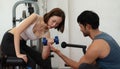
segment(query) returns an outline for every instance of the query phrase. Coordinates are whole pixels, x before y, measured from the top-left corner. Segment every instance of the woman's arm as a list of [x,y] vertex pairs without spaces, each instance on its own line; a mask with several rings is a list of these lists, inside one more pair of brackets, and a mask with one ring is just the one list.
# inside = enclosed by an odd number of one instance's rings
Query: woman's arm
[[49,45],[53,43],[50,43],[54,41],[51,40],[50,42],[51,37],[50,39],[50,32],[49,31],[47,32],[46,33],[44,36],[48,41],[47,45],[45,46],[43,46],[42,57],[43,59],[47,59],[50,55],[50,46]]
[[22,21],[19,26],[15,27],[14,36],[14,42],[15,48],[16,56],[20,58],[24,58],[23,57],[20,53],[20,34],[29,26],[33,23],[35,23],[33,22],[37,19],[37,15],[33,13],[32,15]]

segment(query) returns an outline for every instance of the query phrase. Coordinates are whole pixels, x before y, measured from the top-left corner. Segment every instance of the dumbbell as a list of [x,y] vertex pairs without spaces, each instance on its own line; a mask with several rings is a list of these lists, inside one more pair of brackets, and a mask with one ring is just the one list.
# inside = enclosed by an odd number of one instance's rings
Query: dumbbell
[[[43,39],[42,37],[42,43],[43,45],[47,45],[48,40],[44,37]],[[55,44],[59,44],[59,40],[58,36],[55,36],[54,41]]]
[[86,51],[86,46],[85,45],[81,45],[71,44],[67,44],[66,42],[62,42],[61,45],[62,48],[71,47],[82,48],[84,55]]

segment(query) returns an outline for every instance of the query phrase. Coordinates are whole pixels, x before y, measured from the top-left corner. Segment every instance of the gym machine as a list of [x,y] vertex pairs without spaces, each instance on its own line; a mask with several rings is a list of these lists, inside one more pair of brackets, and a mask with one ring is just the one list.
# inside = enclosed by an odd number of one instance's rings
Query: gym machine
[[[39,7],[37,3],[37,0],[19,0],[21,1],[17,1],[14,5],[12,9],[12,16],[13,20],[12,18],[13,26],[14,28],[16,26],[16,22],[21,22],[25,17],[26,19],[26,11],[24,11],[23,10],[22,15],[23,13],[22,18],[18,19],[16,19],[16,9],[18,5],[22,4],[26,4],[27,5],[28,3],[28,10],[29,14],[32,14],[34,12],[34,8],[32,6],[33,4],[36,10],[35,13],[39,14]],[[2,60],[1,58],[2,65],[2,69],[17,69],[15,68],[20,69],[24,69],[24,68],[26,64],[23,60],[23,59],[15,57],[10,57],[2,53]],[[27,69],[30,69],[30,67],[27,67]],[[39,40],[39,42],[40,42],[40,41]]]
[[[33,4],[34,5],[36,10],[35,13],[39,14],[39,7],[36,1],[37,0],[23,0],[16,2],[13,7],[12,11],[12,15],[13,21],[12,19],[13,25],[14,28],[16,25],[17,20],[19,22],[20,22],[24,19],[19,18],[21,19],[16,19],[16,9],[18,5],[23,4],[28,4],[28,10],[30,13],[31,14],[34,10],[32,6],[30,5]],[[24,11],[23,13],[23,17],[25,18],[24,14],[26,13]]]
[[82,48],[84,55],[86,52],[86,50],[87,46],[85,45],[81,45],[73,44],[69,44],[65,42],[62,42],[61,45],[62,48],[70,47],[81,48]]

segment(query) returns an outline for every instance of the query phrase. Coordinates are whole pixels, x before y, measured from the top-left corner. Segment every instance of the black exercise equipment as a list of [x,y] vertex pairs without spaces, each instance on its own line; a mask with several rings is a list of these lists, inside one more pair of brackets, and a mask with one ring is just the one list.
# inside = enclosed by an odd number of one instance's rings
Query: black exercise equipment
[[34,8],[33,8],[31,3],[28,3],[28,11],[30,15],[34,12]]
[[[39,14],[39,7],[36,1],[38,0],[24,0],[20,1],[22,0],[18,1],[14,4],[12,11],[13,21],[12,19],[13,25],[14,28],[16,26],[16,22],[19,22],[23,20],[22,18],[18,19],[16,19],[16,9],[18,5],[23,4],[29,4],[27,3],[32,4],[34,5],[36,10],[35,13]],[[33,8],[31,9],[31,7],[29,11],[31,12],[29,13],[33,12]]]
[[84,55],[86,52],[87,45],[86,47],[86,45],[82,45],[72,44],[67,44],[66,42],[62,42],[61,45],[62,48],[71,47],[82,48]]
[[4,56],[4,58],[3,56],[1,61],[2,67],[2,69],[17,69],[15,68],[20,69],[25,69],[26,65],[26,64],[23,59],[15,57],[8,57]]

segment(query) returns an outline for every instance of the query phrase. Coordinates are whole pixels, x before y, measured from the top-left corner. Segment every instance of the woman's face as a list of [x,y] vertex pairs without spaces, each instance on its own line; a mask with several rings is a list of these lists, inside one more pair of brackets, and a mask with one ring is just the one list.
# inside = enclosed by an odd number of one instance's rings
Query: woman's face
[[60,26],[58,25],[62,22],[62,18],[58,16],[54,16],[50,17],[50,19],[48,21],[48,27],[49,29],[54,28],[58,26]]

